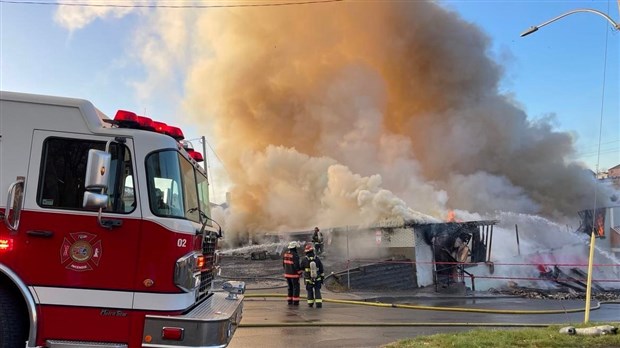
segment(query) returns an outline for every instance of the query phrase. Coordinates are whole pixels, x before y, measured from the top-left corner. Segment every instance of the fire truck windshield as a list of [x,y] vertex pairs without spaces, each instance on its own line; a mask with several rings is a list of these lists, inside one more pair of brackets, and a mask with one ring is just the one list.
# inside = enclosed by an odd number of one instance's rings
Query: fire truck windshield
[[209,216],[209,203],[207,178],[179,153],[173,150],[166,150],[150,154],[146,159],[146,166],[150,209],[156,216],[185,218],[197,222],[201,222],[200,210]]

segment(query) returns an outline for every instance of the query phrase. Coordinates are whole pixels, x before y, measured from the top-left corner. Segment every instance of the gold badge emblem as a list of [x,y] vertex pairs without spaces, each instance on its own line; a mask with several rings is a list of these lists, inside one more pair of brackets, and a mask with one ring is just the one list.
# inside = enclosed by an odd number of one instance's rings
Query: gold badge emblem
[[102,253],[102,244],[100,240],[96,241],[97,236],[93,234],[82,232],[70,234],[71,238],[64,238],[60,252],[61,264],[66,264],[66,268],[75,271],[88,271],[99,265]]

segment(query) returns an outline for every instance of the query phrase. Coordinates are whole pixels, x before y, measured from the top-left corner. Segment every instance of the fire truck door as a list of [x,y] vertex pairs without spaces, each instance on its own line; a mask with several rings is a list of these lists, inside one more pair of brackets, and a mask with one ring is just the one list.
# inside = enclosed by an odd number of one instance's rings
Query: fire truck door
[[[42,305],[73,306],[100,308],[131,308],[131,303],[126,294],[133,290],[133,276],[135,272],[140,231],[140,208],[137,202],[134,153],[132,139],[127,139],[125,144],[113,143],[110,147],[112,161],[108,191],[109,203],[102,215],[104,219],[114,220],[119,225],[112,228],[102,227],[98,221],[98,212],[82,208],[85,175],[88,150],[94,148],[104,151],[106,142],[111,138],[60,132],[34,131],[31,157],[26,183],[25,206],[22,212],[18,234],[23,240],[20,252],[22,274],[26,281],[36,292]],[[87,294],[81,290],[79,297],[74,296],[81,289],[90,289]]]

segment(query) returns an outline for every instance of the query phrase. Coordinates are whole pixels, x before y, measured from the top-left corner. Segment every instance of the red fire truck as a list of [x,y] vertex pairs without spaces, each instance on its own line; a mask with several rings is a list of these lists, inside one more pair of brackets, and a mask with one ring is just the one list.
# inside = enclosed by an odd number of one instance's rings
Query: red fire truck
[[203,155],[186,146],[180,129],[120,109],[111,120],[86,100],[8,92],[0,92],[0,284],[0,348],[47,347],[224,347],[229,343],[242,316],[244,282],[224,282],[224,291],[213,290],[212,284],[217,266],[217,243],[222,234],[218,224],[211,219],[207,174],[199,165]]

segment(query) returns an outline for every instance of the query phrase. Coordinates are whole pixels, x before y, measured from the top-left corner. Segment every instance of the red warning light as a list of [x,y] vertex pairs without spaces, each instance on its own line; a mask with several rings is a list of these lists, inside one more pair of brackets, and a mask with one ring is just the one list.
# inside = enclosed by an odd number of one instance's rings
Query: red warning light
[[12,251],[14,243],[12,238],[2,238],[4,239],[0,239],[0,252],[8,251]]

